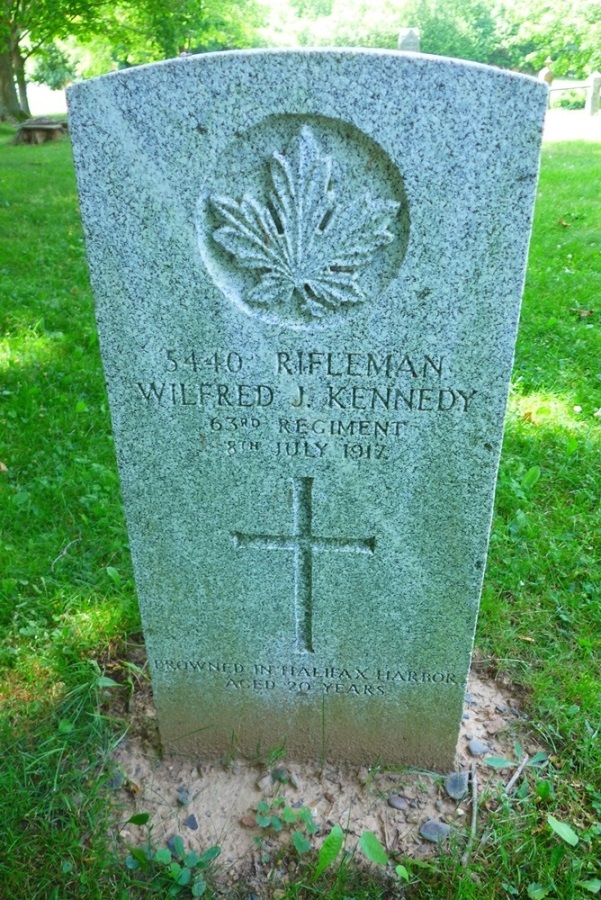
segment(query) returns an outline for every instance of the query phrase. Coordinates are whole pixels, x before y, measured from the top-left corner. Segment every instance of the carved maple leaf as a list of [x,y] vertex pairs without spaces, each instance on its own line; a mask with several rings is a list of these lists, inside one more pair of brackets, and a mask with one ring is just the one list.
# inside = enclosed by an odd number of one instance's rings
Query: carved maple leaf
[[243,268],[256,270],[260,277],[258,284],[247,291],[245,299],[250,305],[268,307],[297,305],[301,311],[314,316],[321,316],[344,305],[366,300],[358,281],[359,272],[370,262],[375,251],[394,239],[387,227],[401,205],[393,201],[375,200],[368,194],[342,207],[336,204],[334,193],[330,190],[331,158],[322,155],[310,127],[305,126],[284,153],[274,152],[270,162],[272,191],[265,206],[246,193],[240,202],[225,196],[214,195],[210,198],[213,208],[225,223],[214,231],[213,237]]

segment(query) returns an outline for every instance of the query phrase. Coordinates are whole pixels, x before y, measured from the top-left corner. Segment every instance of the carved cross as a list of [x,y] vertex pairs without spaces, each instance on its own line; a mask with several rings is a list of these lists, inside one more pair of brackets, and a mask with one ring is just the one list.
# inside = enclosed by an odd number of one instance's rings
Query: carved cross
[[373,554],[375,550],[375,538],[360,539],[342,538],[327,538],[314,535],[312,531],[312,498],[313,478],[309,477],[293,478],[293,496],[292,500],[293,522],[292,535],[246,534],[235,531],[232,535],[235,547],[265,550],[282,550],[294,552],[294,594],[297,650],[313,652],[313,633],[312,625],[313,611],[312,574],[313,552],[340,552]]

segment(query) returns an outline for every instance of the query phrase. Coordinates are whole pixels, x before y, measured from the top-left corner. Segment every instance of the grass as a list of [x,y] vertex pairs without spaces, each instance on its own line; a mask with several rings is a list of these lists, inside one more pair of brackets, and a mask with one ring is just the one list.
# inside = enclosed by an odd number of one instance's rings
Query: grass
[[[0,128],[0,529],[0,898],[39,898],[168,896],[155,878],[129,871],[112,849],[104,784],[110,773],[107,758],[120,726],[106,719],[106,694],[114,689],[102,672],[126,679],[126,643],[139,626],[70,156],[67,141],[38,146],[8,146],[9,128]],[[516,800],[490,799],[486,824],[466,870],[460,863],[461,847],[444,850],[428,869],[405,859],[412,883],[397,894],[412,898],[591,897],[597,886],[601,806],[600,759],[598,750],[601,610],[599,585],[601,380],[601,215],[598,203],[601,163],[598,145],[556,144],[545,152],[477,644],[487,664],[523,691],[530,729],[550,748],[551,759],[543,773],[531,774]],[[342,868],[314,883],[308,866],[285,897],[377,898],[394,896],[390,882],[365,873],[349,859]],[[552,830],[547,815],[570,826],[579,842],[573,846]]]

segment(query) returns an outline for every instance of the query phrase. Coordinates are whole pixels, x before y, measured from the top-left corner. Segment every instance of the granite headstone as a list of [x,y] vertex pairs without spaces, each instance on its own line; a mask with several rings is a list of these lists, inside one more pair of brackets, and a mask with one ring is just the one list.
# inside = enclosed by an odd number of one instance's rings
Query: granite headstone
[[420,42],[421,34],[418,28],[411,27],[401,29],[399,33],[397,45],[399,50],[403,51],[420,52]]
[[594,115],[599,111],[599,106],[601,91],[601,72],[596,71],[590,74],[587,84],[587,87],[585,103],[585,114]]
[[71,132],[127,523],[160,731],[166,750],[207,756],[285,746],[292,757],[409,763],[441,770],[452,767],[480,595],[534,201],[547,88],[533,79],[474,64],[393,52],[336,50],[210,53],[123,71],[76,85],[69,92]]

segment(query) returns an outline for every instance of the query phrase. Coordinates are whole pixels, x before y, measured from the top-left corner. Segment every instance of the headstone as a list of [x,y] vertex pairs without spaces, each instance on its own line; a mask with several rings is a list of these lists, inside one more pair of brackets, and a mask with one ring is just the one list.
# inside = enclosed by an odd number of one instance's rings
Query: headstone
[[398,40],[398,50],[405,51],[420,52],[420,30],[417,28],[405,28],[400,30]]
[[543,82],[550,86],[551,86],[554,80],[554,72],[552,68],[553,61],[549,56],[545,61],[544,67],[539,71],[538,76],[539,81]]
[[291,757],[406,763],[441,770],[452,769],[483,575],[536,183],[546,88],[533,79],[464,62],[371,51],[273,51],[206,54],[123,71],[79,84],[69,91],[71,130],[122,489],[153,688],[165,750],[208,756],[285,746]]
[[601,72],[595,70],[589,77],[587,83],[587,87],[585,105],[585,112],[590,115],[594,115],[598,112],[601,92]]

